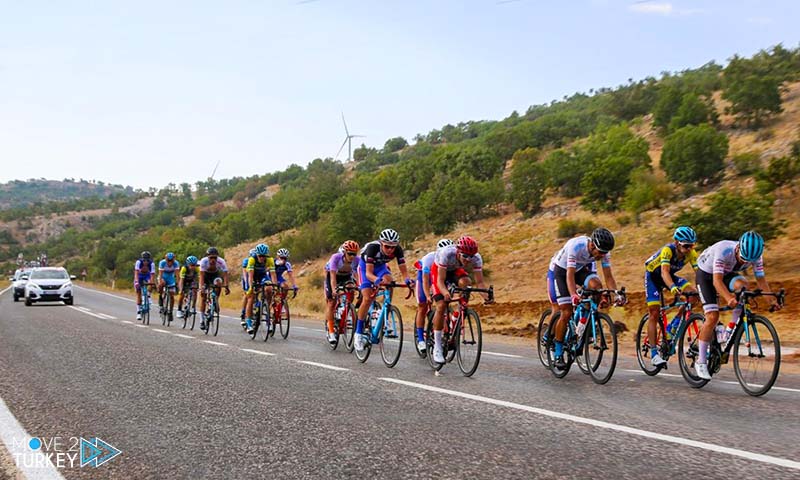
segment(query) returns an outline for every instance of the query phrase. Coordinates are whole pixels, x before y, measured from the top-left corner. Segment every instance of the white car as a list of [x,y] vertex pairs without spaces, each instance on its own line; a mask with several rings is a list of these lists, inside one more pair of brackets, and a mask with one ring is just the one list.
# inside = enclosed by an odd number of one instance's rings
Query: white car
[[31,306],[34,302],[43,301],[62,301],[68,305],[72,305],[74,301],[71,281],[77,277],[70,276],[64,268],[58,267],[33,268],[24,289],[25,306]]
[[14,276],[9,279],[13,282],[13,296],[15,303],[20,298],[24,296],[24,289],[28,279],[30,273],[30,269],[17,269]]

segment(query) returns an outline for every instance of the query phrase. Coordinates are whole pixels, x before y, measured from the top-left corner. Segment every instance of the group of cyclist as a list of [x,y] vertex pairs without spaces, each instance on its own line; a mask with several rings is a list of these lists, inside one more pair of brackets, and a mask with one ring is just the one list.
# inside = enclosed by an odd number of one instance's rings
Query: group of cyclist
[[[332,344],[338,341],[334,320],[337,290],[344,285],[359,290],[354,338],[354,349],[363,351],[366,342],[364,328],[375,288],[395,282],[389,263],[395,261],[406,286],[415,291],[417,303],[415,335],[420,351],[426,348],[424,323],[429,310],[433,308],[434,362],[444,363],[442,340],[446,303],[451,300],[450,287],[464,288],[472,284],[471,273],[478,288],[484,288],[483,263],[476,240],[466,234],[455,241],[440,239],[434,249],[415,262],[416,281],[410,277],[398,231],[388,228],[381,231],[378,239],[361,246],[354,240],[346,240],[325,264],[324,293],[326,304],[327,338]],[[742,274],[752,267],[760,290],[769,291],[763,265],[764,239],[754,231],[745,232],[738,241],[724,240],[711,245],[700,254],[695,250],[697,235],[691,227],[681,226],[674,231],[673,240],[644,261],[644,280],[649,317],[648,336],[656,339],[662,295],[665,290],[675,295],[697,292],[707,320],[699,333],[699,354],[695,366],[697,377],[710,379],[707,363],[707,354],[719,317],[718,298],[733,311],[733,324],[743,313],[734,292],[748,283]],[[600,290],[604,282],[608,289],[616,291],[617,285],[612,271],[610,254],[616,243],[613,235],[607,228],[597,228],[588,236],[571,238],[551,259],[546,277],[546,289],[553,309],[550,323],[554,322],[554,366],[563,368],[564,337],[575,307],[582,301],[579,289]],[[207,290],[210,286],[228,288],[228,266],[215,247],[210,247],[202,259],[189,255],[182,266],[171,251],[158,263],[158,292],[172,294],[177,285],[179,319],[186,291],[201,284],[201,328],[206,329],[205,307]],[[253,303],[256,292],[263,288],[268,302],[272,300],[274,285],[284,288],[298,290],[287,249],[281,248],[273,258],[267,244],[259,243],[242,262],[242,326],[250,332],[253,327]],[[137,261],[134,270],[134,284],[138,293],[142,284],[150,283],[155,271],[151,254],[145,250]],[[696,291],[690,281],[676,274],[688,263],[695,271]],[[601,308],[611,303],[620,306],[628,301],[623,294],[601,301]],[[655,367],[667,362],[659,354],[657,346],[652,346],[651,361]],[[137,295],[137,319],[141,313],[141,298]],[[775,309],[781,306],[775,298],[769,302]],[[598,261],[604,281],[598,275]],[[689,296],[691,302],[696,303],[695,297]]]

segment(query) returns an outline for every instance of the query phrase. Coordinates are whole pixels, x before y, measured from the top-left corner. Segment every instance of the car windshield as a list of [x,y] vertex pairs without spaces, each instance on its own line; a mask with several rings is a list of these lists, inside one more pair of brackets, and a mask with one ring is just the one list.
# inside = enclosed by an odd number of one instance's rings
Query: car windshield
[[31,279],[67,279],[69,278],[66,271],[62,270],[42,270],[38,271],[31,272]]

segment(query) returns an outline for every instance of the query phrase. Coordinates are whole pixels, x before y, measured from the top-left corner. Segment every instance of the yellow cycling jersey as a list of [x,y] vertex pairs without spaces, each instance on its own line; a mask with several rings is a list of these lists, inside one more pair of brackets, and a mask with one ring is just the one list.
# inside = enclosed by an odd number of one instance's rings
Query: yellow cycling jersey
[[683,260],[678,260],[675,250],[676,246],[673,244],[668,244],[645,261],[645,265],[648,272],[660,274],[660,269],[662,265],[670,265],[670,273],[674,273],[682,269],[687,262],[695,271],[698,267],[698,255],[697,251],[693,249],[688,252]]
[[258,274],[261,274],[275,270],[275,265],[273,256],[267,256],[264,262],[262,263],[257,262],[256,258],[251,256],[248,260],[246,271],[254,271]]
[[180,279],[189,278],[194,278],[198,276],[199,272],[199,265],[197,265],[187,268],[185,265],[181,267],[180,274]]

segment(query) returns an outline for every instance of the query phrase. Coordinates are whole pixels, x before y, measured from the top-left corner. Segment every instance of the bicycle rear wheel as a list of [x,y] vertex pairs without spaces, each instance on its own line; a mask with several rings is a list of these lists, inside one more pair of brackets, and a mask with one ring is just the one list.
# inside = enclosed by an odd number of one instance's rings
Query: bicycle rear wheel
[[356,322],[356,313],[354,308],[352,304],[348,306],[348,312],[346,318],[344,329],[339,335],[345,335],[343,339],[345,347],[348,352],[352,352],[354,348],[354,334]]
[[652,365],[651,351],[653,346],[658,347],[660,344],[661,332],[661,328],[657,328],[658,336],[653,344],[650,340],[648,334],[649,313],[646,313],[641,319],[635,335],[636,350],[638,363],[641,369],[649,376],[655,376],[663,369],[664,364],[657,366]]
[[403,326],[401,313],[397,307],[392,305],[387,312],[387,316],[384,320],[383,327],[379,336],[379,341],[381,356],[385,365],[390,368],[394,367],[398,362],[401,355],[403,343]]
[[587,325],[584,334],[584,359],[590,375],[595,383],[604,384],[608,382],[614,373],[618,354],[618,345],[616,331],[612,319],[605,313],[597,312],[591,323]]
[[[364,349],[360,351],[354,348],[353,351],[355,355],[359,362],[364,363],[368,359],[371,352],[371,335],[372,327],[371,322],[369,316],[364,325],[364,332],[365,342]],[[354,337],[356,335],[354,332]]]
[[[537,330],[537,352],[540,361],[544,367],[549,368],[549,358],[547,352],[547,346],[548,334],[550,330],[550,318],[552,314],[552,310],[548,308],[542,313]],[[560,311],[555,313],[554,324],[560,317]]]
[[698,333],[702,328],[705,319],[703,315],[696,313],[691,315],[687,321],[681,325],[679,332],[678,351],[678,358],[682,376],[691,387],[696,388],[700,388],[706,385],[708,381],[697,376],[695,370],[695,363],[699,353],[699,341],[697,337]]
[[463,375],[469,377],[473,375],[477,369],[480,361],[482,350],[482,333],[479,315],[473,309],[467,308],[456,336],[456,354],[459,367]]
[[[734,338],[733,351],[733,365],[738,380],[743,389],[751,396],[760,396],[768,392],[774,384],[779,373],[781,356],[779,337],[772,323],[765,317],[758,315],[752,315],[746,326],[738,328]],[[749,330],[750,337],[749,342],[744,328]]]
[[283,339],[285,339],[288,337],[290,326],[290,313],[289,309],[288,302],[284,299],[282,303],[281,311],[280,326],[280,332]]
[[569,329],[565,335],[563,352],[564,360],[564,367],[560,368],[555,365],[555,327],[558,322],[554,322],[549,325],[546,351],[548,360],[547,364],[549,369],[554,376],[559,379],[565,377],[568,373],[574,360],[572,352],[570,347],[570,343],[566,341]]

